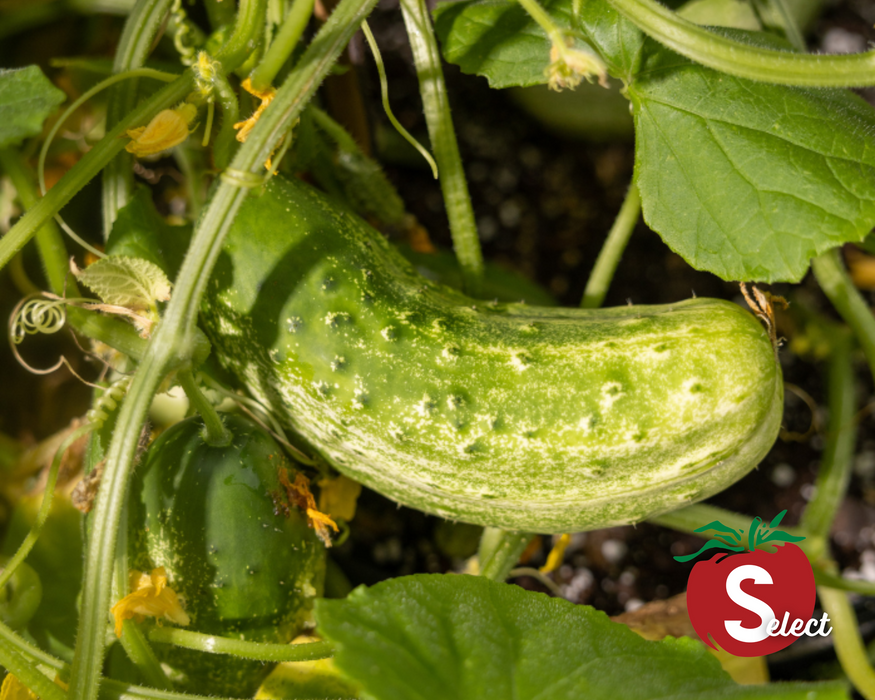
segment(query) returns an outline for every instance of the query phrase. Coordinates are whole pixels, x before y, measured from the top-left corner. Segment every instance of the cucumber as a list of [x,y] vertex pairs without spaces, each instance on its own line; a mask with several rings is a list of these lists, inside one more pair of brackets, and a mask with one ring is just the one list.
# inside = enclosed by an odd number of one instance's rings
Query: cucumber
[[221,362],[340,471],[402,504],[458,521],[551,534],[634,522],[706,498],[734,482],[757,464],[776,439],[782,414],[782,377],[769,336],[752,314],[730,302],[700,298],[667,305],[584,310],[477,301],[423,278],[376,231],[305,184],[274,177],[261,195],[246,200],[231,227],[205,297],[201,318]]
[[[201,439],[202,421],[194,417],[174,425],[155,439],[133,477],[128,524],[129,566],[144,572],[163,565],[168,573],[168,584],[184,601],[193,631],[261,642],[288,643],[310,623],[312,604],[323,588],[326,551],[297,509],[286,510],[277,470],[289,466],[272,437],[248,419],[228,414],[223,420],[234,437],[229,447],[210,447]],[[160,659],[172,669],[178,686],[192,693],[251,697],[272,667],[261,662],[198,652],[165,645],[155,645]]]

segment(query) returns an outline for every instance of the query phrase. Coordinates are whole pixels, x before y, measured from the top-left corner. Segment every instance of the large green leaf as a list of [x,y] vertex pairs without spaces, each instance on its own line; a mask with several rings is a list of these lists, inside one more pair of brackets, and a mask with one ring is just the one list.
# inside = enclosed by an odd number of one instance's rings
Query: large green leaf
[[875,130],[875,110],[848,91],[803,89],[758,83],[722,74],[694,64],[648,41],[646,62],[628,91],[634,106],[636,130],[636,173],[646,223],[696,269],[708,270],[727,280],[799,281],[807,271],[810,257],[844,242],[862,240],[875,224],[875,150],[870,139]]
[[[485,76],[493,88],[546,84],[545,72],[550,62],[551,43],[544,32],[515,0],[461,0],[440,3],[435,10],[435,26],[446,60],[460,66],[463,72]],[[615,77],[631,78],[638,66],[643,38],[639,30],[604,1],[589,0],[581,5],[577,29],[599,53]],[[565,29],[572,29],[572,0],[551,0],[543,4],[559,26]]]
[[337,646],[335,661],[339,668],[362,685],[365,697],[380,700],[536,700],[608,700],[748,698],[794,698],[812,700],[847,698],[846,690],[838,684],[786,684],[763,686],[736,686],[703,644],[688,638],[648,641],[594,609],[478,577],[450,574],[409,576],[354,590],[346,600],[317,600],[316,613],[320,632]]
[[29,66],[25,68],[12,70],[0,69],[0,148],[14,145],[26,138],[39,134],[45,120],[65,98],[64,93],[52,85],[37,66]]

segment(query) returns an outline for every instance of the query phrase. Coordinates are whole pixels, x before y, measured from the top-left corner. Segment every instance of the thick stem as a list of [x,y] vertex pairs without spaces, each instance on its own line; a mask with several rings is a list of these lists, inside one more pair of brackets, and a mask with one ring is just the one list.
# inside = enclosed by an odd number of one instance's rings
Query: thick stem
[[[64,294],[68,268],[68,256],[62,235],[54,221],[50,220],[36,232],[36,241],[45,276],[51,291],[58,296]],[[0,167],[9,177],[25,210],[32,208],[39,200],[34,175],[17,152],[8,148],[0,149]],[[75,281],[71,275],[66,287],[68,296],[80,296]]]
[[482,535],[478,552],[479,566],[479,575],[497,581],[504,581],[515,566],[534,535],[530,533],[509,532],[495,528],[485,528]]
[[454,248],[462,273],[466,292],[471,296],[478,297],[482,286],[484,266],[473,210],[450,111],[450,106],[441,66],[441,60],[430,17],[424,0],[402,0],[401,5],[405,24],[413,52],[427,126],[433,150],[440,174],[440,182],[447,211]]
[[823,606],[830,619],[833,630],[832,635],[836,653],[843,669],[857,690],[868,700],[875,700],[875,672],[870,664],[859,630],[859,625],[846,592],[818,586],[818,595]]
[[230,164],[237,146],[235,125],[239,120],[239,103],[236,94],[222,71],[217,71],[213,82],[219,105],[222,111],[222,119],[219,131],[214,140],[213,151],[214,166],[222,171]]
[[230,444],[232,436],[223,423],[214,407],[201,392],[190,368],[185,368],[178,372],[177,377],[192,406],[204,421],[204,439],[207,444],[214,447],[224,447]]
[[66,700],[66,696],[62,688],[50,680],[12,647],[5,638],[0,637],[0,665],[19,679],[23,684],[29,688],[42,700]]
[[830,533],[835,516],[844,498],[851,475],[856,438],[855,401],[855,386],[852,359],[853,342],[850,333],[844,328],[831,333],[832,343],[832,352],[829,359],[828,386],[829,417],[826,442],[815,486],[815,494],[803,513],[800,525],[803,529],[819,537],[823,551],[813,553],[818,558],[825,556]]
[[[108,451],[102,483],[93,513],[93,526],[87,552],[79,631],[70,680],[70,698],[77,700],[94,700],[97,694],[106,640],[104,632],[107,619],[116,539],[125,492],[137,447],[139,432],[153,395],[173,359],[190,350],[201,298],[225,236],[248,192],[237,184],[241,177],[220,180],[200,220],[176,281],[176,289],[122,405]],[[256,179],[264,161],[301,112],[357,28],[371,10],[377,0],[343,0],[305,52],[300,61],[237,153],[229,171]],[[241,8],[240,20],[252,22],[253,40],[260,27],[252,18],[261,2],[246,0]],[[247,41],[240,39],[241,51],[229,53],[229,57],[245,60]]]
[[[113,73],[121,73],[144,65],[156,36],[173,0],[137,0],[126,21],[117,47],[113,65]],[[102,176],[102,204],[104,227],[103,231],[104,239],[108,239],[118,211],[128,203],[134,190],[133,167],[133,156],[122,150],[107,164]],[[131,80],[110,89],[107,102],[106,121],[107,128],[112,128],[134,107],[137,91],[138,80]]]
[[251,74],[251,83],[254,89],[263,90],[270,87],[286,60],[291,56],[311,17],[314,5],[314,0],[294,0],[290,12],[285,18],[273,42],[257,67]]
[[329,642],[325,641],[297,644],[280,644],[249,642],[231,638],[203,634],[170,627],[153,627],[149,633],[149,638],[152,642],[170,644],[207,653],[232,655],[237,657],[277,663],[308,661],[329,658],[334,655],[334,646]]
[[875,318],[867,303],[854,285],[842,263],[838,249],[833,249],[811,260],[812,270],[820,286],[840,315],[853,331],[863,351],[869,365],[873,378],[875,378]]
[[587,283],[581,303],[581,308],[597,308],[602,305],[615,272],[623,253],[640,215],[641,205],[637,185],[631,184],[629,190],[619,212],[598,256]]
[[654,0],[608,0],[608,2],[646,33],[672,50],[706,66],[733,75],[758,81],[788,85],[830,87],[861,87],[875,85],[875,51],[846,55],[824,55],[800,54],[757,47],[727,38],[684,19]]

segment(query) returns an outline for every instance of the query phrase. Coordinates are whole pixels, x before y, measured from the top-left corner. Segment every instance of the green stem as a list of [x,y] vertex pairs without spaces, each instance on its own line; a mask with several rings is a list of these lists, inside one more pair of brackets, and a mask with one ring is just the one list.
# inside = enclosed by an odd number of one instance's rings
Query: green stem
[[609,3],[646,33],[672,50],[713,69],[752,80],[788,85],[830,87],[861,87],[875,85],[875,51],[846,55],[824,55],[800,54],[762,48],[730,39],[686,20],[654,0],[608,0]]
[[561,51],[566,47],[565,35],[552,18],[536,0],[518,0],[520,4],[538,25],[544,30],[554,47]]
[[818,566],[814,566],[813,570],[816,584],[819,586],[858,593],[869,596],[875,596],[875,583],[869,581],[856,579],[850,579],[828,573]]
[[329,658],[334,655],[334,646],[329,642],[325,641],[297,644],[276,644],[251,642],[230,638],[203,634],[170,627],[153,627],[148,635],[151,642],[169,644],[208,653],[232,655],[238,657],[276,663],[308,661]]
[[160,662],[138,625],[133,620],[125,620],[123,625],[122,635],[119,641],[128,657],[141,673],[143,678],[149,685],[166,690],[172,690],[173,687],[161,666]]
[[[716,520],[733,529],[747,531],[751,521],[750,517],[705,504],[696,504],[685,508],[649,518],[649,521],[655,524],[706,539],[716,539],[715,535],[706,532],[702,533],[695,531],[706,524]],[[815,555],[823,545],[819,537],[799,528],[787,527],[782,526],[782,530],[788,533],[807,538],[796,544],[805,552],[809,559],[814,559]]]
[[[62,235],[54,221],[49,220],[36,233],[36,241],[45,276],[51,291],[58,295],[64,294],[68,268],[68,256]],[[34,177],[20,155],[12,149],[4,148],[0,150],[0,167],[9,177],[17,192],[24,209],[28,210],[37,204],[39,199]],[[75,280],[71,277],[66,287],[69,296],[80,296]]]
[[504,581],[517,563],[521,555],[533,538],[533,534],[527,533],[510,532],[489,527],[483,531],[478,552],[479,568],[479,575],[495,581]]
[[465,290],[471,296],[476,297],[480,294],[484,271],[484,264],[470,197],[451,116],[449,102],[441,66],[441,59],[425,0],[402,0],[401,5],[405,24],[413,53],[428,131],[440,174],[440,181],[450,226],[454,249],[462,272]]
[[50,680],[36,668],[4,639],[0,637],[0,665],[15,676],[43,700],[66,700],[66,696],[62,688]]
[[875,700],[875,672],[870,664],[859,630],[858,622],[848,598],[848,593],[818,586],[818,595],[825,611],[829,616],[833,629],[832,635],[836,653],[843,670],[858,691],[868,700]]
[[851,475],[856,438],[855,401],[855,385],[852,360],[853,343],[850,332],[843,328],[832,333],[832,351],[829,359],[828,382],[828,397],[829,417],[826,442],[815,486],[815,494],[803,513],[800,525],[803,529],[819,537],[823,550],[814,554],[819,558],[825,555],[832,524],[845,495]]
[[0,643],[8,649],[15,651],[31,664],[42,665],[59,671],[67,667],[62,661],[43,651],[35,645],[25,640],[16,633],[4,623],[0,621]]
[[842,263],[838,249],[833,249],[811,260],[812,270],[821,288],[843,319],[854,332],[868,362],[873,378],[875,378],[875,319],[867,303],[854,285]]
[[[97,694],[106,641],[104,632],[108,611],[116,539],[124,496],[136,451],[140,429],[152,398],[173,358],[190,351],[201,297],[221,248],[222,241],[248,192],[239,186],[242,176],[257,178],[264,162],[280,138],[285,135],[330,69],[344,47],[375,4],[376,0],[342,0],[310,45],[236,155],[227,173],[235,176],[220,181],[200,219],[176,282],[175,292],[155,333],[120,410],[107,455],[102,484],[93,513],[92,530],[86,557],[79,632],[71,671],[70,696],[72,700],[94,700]],[[254,20],[261,3],[256,0],[243,0],[239,17],[250,21],[254,42],[262,26]],[[244,60],[246,52],[232,52],[228,54]],[[227,71],[235,67],[226,63]]]
[[214,166],[220,170],[225,169],[231,161],[237,146],[235,125],[239,120],[239,103],[235,92],[228,81],[223,71],[217,70],[212,82],[222,111],[222,119],[219,131],[214,140],[213,151]]
[[[137,0],[126,21],[117,47],[113,65],[113,73],[121,73],[143,66],[158,32],[169,10],[172,0]],[[102,177],[102,203],[104,227],[104,240],[108,239],[118,211],[128,203],[134,191],[133,166],[133,156],[122,150],[107,164]],[[138,81],[133,80],[114,87],[109,92],[106,111],[106,127],[111,128],[135,106]]]
[[257,90],[263,90],[270,87],[285,62],[292,54],[306,28],[312,14],[315,0],[294,0],[288,14],[285,18],[274,40],[266,53],[251,75],[251,83],[253,88]]
[[640,215],[641,205],[637,185],[631,184],[619,212],[598,256],[587,283],[581,303],[581,308],[597,308],[602,305],[615,272],[623,253]]
[[192,406],[204,421],[205,429],[204,439],[207,444],[214,447],[223,447],[229,445],[232,439],[232,435],[227,429],[213,406],[200,390],[190,367],[181,370],[177,373],[177,377]]

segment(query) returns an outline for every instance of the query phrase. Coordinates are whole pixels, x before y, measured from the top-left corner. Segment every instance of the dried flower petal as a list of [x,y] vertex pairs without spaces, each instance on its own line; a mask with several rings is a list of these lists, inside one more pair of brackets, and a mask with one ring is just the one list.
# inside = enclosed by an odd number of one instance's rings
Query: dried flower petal
[[331,547],[330,533],[328,527],[332,528],[335,532],[339,531],[335,522],[327,515],[317,509],[315,499],[309,488],[309,481],[301,472],[297,473],[294,483],[290,483],[286,471],[282,468],[279,472],[280,483],[284,486],[289,502],[306,513],[309,526],[314,528],[317,535],[326,547]]

